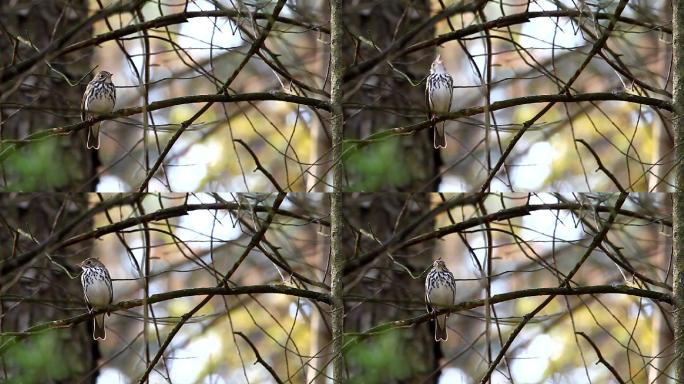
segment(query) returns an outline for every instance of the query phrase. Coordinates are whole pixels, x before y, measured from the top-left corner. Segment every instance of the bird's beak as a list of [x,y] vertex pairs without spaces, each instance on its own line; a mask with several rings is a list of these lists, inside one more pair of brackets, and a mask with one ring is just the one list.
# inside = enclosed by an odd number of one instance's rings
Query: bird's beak
[[435,62],[440,62],[440,63],[442,62],[441,57],[441,56],[442,55],[438,54],[435,60]]

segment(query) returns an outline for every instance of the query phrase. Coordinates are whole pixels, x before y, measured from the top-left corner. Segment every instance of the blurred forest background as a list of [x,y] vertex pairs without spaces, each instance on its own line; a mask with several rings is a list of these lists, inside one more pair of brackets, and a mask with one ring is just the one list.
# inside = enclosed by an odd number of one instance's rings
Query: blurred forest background
[[[0,2],[0,175],[0,226],[0,381],[86,383],[169,382],[222,383],[331,383],[331,360],[343,353],[345,383],[568,383],[601,382],[668,383],[673,381],[673,256],[673,195],[674,183],[672,95],[672,4],[667,0],[546,1],[343,0],[342,37],[344,134],[342,162],[332,161],[329,0],[202,0],[192,1],[12,0]],[[107,340],[95,343],[75,265],[87,257],[97,257],[108,266],[115,283]],[[424,277],[435,258],[442,258],[458,280],[457,302],[449,322],[449,341],[434,343],[432,322],[424,307]],[[440,53],[455,84],[452,113],[438,118],[447,121],[447,149],[434,151],[424,95],[425,79],[435,55]],[[81,97],[94,72],[112,71],[118,94],[115,112],[102,118],[102,147],[96,152],[84,147],[88,123],[79,121]],[[342,223],[344,342],[342,351],[332,351],[331,316],[332,223]],[[331,217],[332,190],[344,192],[342,216]],[[343,164],[343,185],[332,186],[332,167]]]
[[[74,185],[81,191],[277,191],[330,191],[329,56],[328,2],[313,0],[277,1],[130,1],[106,3],[99,1],[44,1],[16,0],[2,4],[0,106],[3,128],[0,156],[4,190],[66,190]],[[589,2],[549,1],[392,1],[344,1],[344,33],[345,189],[355,191],[619,191],[670,191],[673,166],[671,120],[671,6],[669,1]],[[78,123],[82,91],[96,70],[112,71],[118,94],[116,111],[103,122],[103,145],[97,153],[86,151],[82,142],[86,125]],[[443,151],[431,148],[423,83],[436,54],[440,54],[454,79],[455,95],[447,126],[449,146]],[[620,181],[620,188],[606,176],[606,171]],[[278,8],[277,18],[270,24],[269,15]]]
[[[1,243],[14,245],[2,248],[2,337],[0,345],[0,377],[6,382],[88,382],[109,383],[143,382],[148,373],[150,382],[215,383],[330,382],[328,211],[325,194],[253,195],[243,194],[87,195],[90,208],[76,209],[86,202],[70,196],[28,194],[3,197]],[[379,208],[365,221],[363,208],[346,205],[345,234],[351,238],[345,245],[345,368],[349,383],[399,383],[414,382],[473,383],[484,377],[510,337],[503,359],[492,372],[491,382],[617,383],[607,364],[611,365],[625,383],[669,382],[673,355],[670,319],[671,288],[667,279],[672,225],[667,195],[598,195],[514,194],[505,195],[373,194],[357,196],[367,206],[382,200],[400,200],[405,207],[397,222],[387,222],[388,216]],[[107,321],[107,340],[94,343],[75,266],[87,255],[98,257],[107,265],[114,281],[114,311]],[[458,280],[457,311],[449,320],[449,340],[440,345],[434,342],[432,326],[423,301],[423,280],[433,257],[444,259]],[[416,210],[427,203],[427,213],[416,216]],[[561,288],[563,279],[569,279],[569,288]],[[219,282],[227,277],[228,284],[221,289]],[[599,351],[605,363],[597,365]]]

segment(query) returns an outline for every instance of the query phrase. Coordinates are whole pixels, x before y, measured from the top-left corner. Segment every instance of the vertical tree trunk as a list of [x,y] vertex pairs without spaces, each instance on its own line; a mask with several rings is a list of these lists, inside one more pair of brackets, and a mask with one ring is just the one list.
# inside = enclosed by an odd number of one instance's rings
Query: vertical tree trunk
[[[422,314],[425,310],[424,299],[424,276],[420,274],[431,265],[434,242],[426,242],[389,255],[383,254],[367,264],[345,276],[345,296],[367,298],[368,301],[356,301],[347,303],[346,327],[348,332],[362,332],[377,325]],[[434,341],[434,329],[432,323],[426,322],[410,328],[398,329],[379,335],[370,335],[367,340],[361,339],[359,348],[350,350],[347,363],[351,377],[363,377],[362,382],[404,383],[427,382],[437,382],[439,377],[438,364],[441,354],[440,345]],[[378,241],[386,241],[431,208],[431,194],[373,193],[346,196],[344,210],[346,219],[352,227],[374,235]],[[378,246],[378,242],[347,231],[345,241],[345,255],[354,255]],[[412,232],[417,233],[428,231],[434,227],[434,220],[428,220]],[[373,352],[375,365],[367,359],[359,358],[362,350],[371,348]],[[382,378],[362,376],[374,371],[384,372]],[[406,269],[410,270],[414,277]]]
[[[365,73],[345,83],[345,139],[362,139],[375,132],[425,121],[427,117],[424,80],[428,74],[434,55],[421,50],[391,61],[392,68],[384,61]],[[350,184],[349,189],[371,192],[406,191],[411,192],[437,192],[440,180],[437,174],[441,163],[440,153],[433,148],[432,130],[427,129],[408,136],[394,137],[384,141],[372,143],[350,154],[352,158],[345,165],[346,177]],[[430,17],[430,0],[411,1],[391,0],[379,2],[357,1],[344,1],[344,57],[346,66],[354,65],[378,55],[379,51],[391,46],[404,33]],[[432,38],[435,28],[427,28],[411,42]],[[369,168],[368,163],[376,165],[376,169]],[[370,46],[368,41],[372,41],[376,46]]]
[[[86,258],[90,250],[90,243],[80,243],[54,254],[41,253],[25,263],[20,263],[9,270],[4,270],[0,279],[1,319],[2,331],[20,331],[37,324],[76,315],[86,311],[76,264]],[[91,375],[84,382],[95,383],[97,378],[97,360],[100,356],[97,343],[92,339],[92,322],[86,322],[70,328],[59,329],[25,338],[2,356],[0,382],[9,376],[24,382],[53,382],[76,383]],[[44,241],[87,208],[87,194],[76,195],[31,193],[18,195],[0,194],[0,214],[2,221],[0,228],[0,262],[4,267],[18,255],[36,247],[36,242]],[[73,231],[87,231],[93,223],[88,219],[76,226]],[[34,357],[31,361],[15,357],[28,353]],[[60,266],[70,270],[73,280]]]
[[[675,355],[674,369],[675,373],[675,381],[679,383],[684,382],[684,220],[684,169],[684,164],[678,160],[675,175],[675,186],[676,190],[673,197],[673,289],[674,303],[673,316]],[[684,113],[684,48],[684,1],[673,1],[673,67],[673,116],[678,117]],[[684,122],[681,118],[674,118],[673,123],[673,129],[675,137],[675,159],[684,159]]]
[[[667,122],[672,120],[672,114],[665,111],[660,111],[662,118],[656,118],[654,122],[654,149],[652,159],[652,163],[656,164],[649,178],[649,192],[668,192],[671,184],[670,166],[673,162],[672,149],[672,139]],[[671,361],[664,357],[672,355],[672,336],[671,327],[662,311],[654,311],[652,316],[654,339],[651,356],[663,356],[654,361],[655,368],[649,369],[649,383],[658,384],[667,382],[668,376],[660,373],[669,369]],[[671,237],[661,236],[658,230],[652,229],[650,234],[657,243],[655,264],[666,270],[669,262],[671,245]],[[664,79],[668,78],[671,62],[667,59],[673,56],[671,44],[654,37],[653,44],[662,50],[662,59],[654,70],[661,75]],[[671,200],[668,194],[656,194],[652,200],[665,206],[670,206]],[[672,5],[671,1],[665,1],[659,14],[665,21],[671,13]],[[669,276],[664,276],[663,281],[668,282]]]
[[[21,139],[31,133],[80,121],[80,106],[81,98],[90,77],[86,77],[81,85],[71,86],[64,77],[76,82],[90,71],[89,57],[93,49],[82,49],[49,62],[52,68],[42,63],[12,80],[0,84],[0,104],[10,104],[0,107],[0,138],[5,139]],[[20,149],[0,165],[0,186],[5,190],[38,191],[93,191],[97,183],[95,175],[98,164],[97,152],[85,150],[86,130],[67,135],[54,135],[45,140],[30,143]],[[89,1],[79,0],[66,3],[55,1],[43,1],[39,4],[29,0],[20,0],[11,2],[0,2],[0,13],[3,17],[3,27],[0,33],[0,67],[8,67],[34,55],[46,47],[76,22],[86,18]],[[93,29],[85,28],[73,37],[72,41],[89,38]],[[24,41],[30,41],[36,48],[29,47]]]
[[[651,317],[653,333],[653,342],[651,350],[651,356],[659,356],[653,362],[654,367],[650,368],[648,374],[648,383],[659,384],[663,384],[668,382],[670,376],[662,373],[669,371],[672,363],[669,357],[673,355],[672,345],[673,335],[668,313],[656,307]],[[650,228],[648,233],[654,243],[655,249],[655,255],[653,259],[653,263],[664,270],[669,272],[668,265],[670,258],[670,251],[672,248],[672,237],[661,232],[667,232],[667,228]],[[670,194],[661,193],[651,195],[650,200],[655,204],[662,205],[668,212],[671,202]],[[658,273],[658,280],[670,284],[669,276],[664,273]]]
[[[32,325],[81,313],[86,310],[76,264],[89,256],[90,244],[82,243],[54,254],[41,253],[26,262],[17,263],[16,256],[35,247],[88,208],[87,194],[65,195],[54,191],[87,191],[96,189],[97,153],[85,149],[86,131],[63,136],[51,136],[45,140],[29,143],[0,165],[0,188],[6,190],[39,191],[31,194],[0,194],[0,265],[4,269],[0,276],[0,331],[21,331]],[[65,77],[73,81],[86,75],[90,69],[89,57],[93,49],[83,49],[50,61],[51,68],[42,62],[12,80],[0,83],[0,135],[2,139],[22,138],[31,133],[80,121],[79,113],[81,97],[86,84],[70,86]],[[25,338],[0,358],[0,382],[11,376],[25,382],[96,382],[97,376],[98,344],[92,340],[92,324],[84,323],[71,328],[56,330]],[[77,22],[86,18],[89,0],[77,0],[69,2],[18,0],[0,3],[3,25],[0,31],[0,67],[8,67],[37,54]],[[71,41],[89,38],[92,33],[91,27],[79,31]],[[93,224],[89,218],[79,223],[74,230],[87,230]],[[31,355],[32,359],[21,359],[22,351]],[[71,270],[72,279],[63,268]]]
[[[408,137],[394,137],[384,142],[374,143],[360,149],[360,165],[376,159],[390,163],[386,171],[379,175],[368,174],[354,162],[346,164],[345,172],[351,188],[373,191],[368,194],[346,194],[344,204],[345,220],[353,227],[374,235],[380,242],[388,240],[413,220],[430,209],[432,195],[423,192],[436,191],[439,185],[438,170],[442,160],[433,147],[431,130],[424,130]],[[359,78],[345,83],[345,122],[345,139],[363,138],[376,131],[423,121],[427,115],[419,111],[425,107],[423,79],[427,76],[434,55],[419,51],[392,62],[393,68],[383,62]],[[424,311],[424,282],[422,278],[413,278],[403,267],[418,275],[432,263],[431,242],[391,255],[399,264],[395,263],[386,254],[345,276],[345,295],[379,299],[379,301],[347,303],[346,332],[362,332],[375,325],[416,315]],[[435,342],[431,323],[424,323],[410,329],[400,329],[381,335],[371,335],[367,344],[348,350],[346,365],[350,376],[371,382],[395,383],[438,382],[438,362],[442,352]],[[380,2],[344,1],[344,24],[345,28],[344,55],[346,66],[354,65],[378,54],[378,50],[386,49],[404,32],[430,16],[430,0],[408,1],[391,0]],[[377,246],[377,242],[346,229],[343,241],[348,259]],[[401,180],[392,180],[392,165],[408,176]],[[417,35],[416,40],[429,38],[435,33],[432,27]],[[358,358],[362,350],[372,347],[373,359]],[[434,226],[434,220],[429,220],[415,231],[428,230]],[[376,183],[358,188],[357,182],[374,178]],[[361,376],[375,370],[383,372],[382,378]],[[390,155],[383,158],[381,153],[389,148]],[[409,191],[418,193],[413,195],[391,191]],[[372,48],[366,41],[373,41],[376,45]],[[382,107],[387,109],[366,108],[362,106]],[[374,361],[375,366],[367,366],[370,360]]]
[[331,285],[332,311],[331,317],[332,337],[332,352],[333,382],[338,383],[344,382],[342,348],[344,344],[344,321],[343,280],[344,257],[342,247],[342,210],[343,196],[342,189],[343,173],[342,154],[343,128],[344,118],[342,108],[342,82],[343,68],[341,44],[342,32],[342,0],[330,0],[330,15],[331,34],[330,38],[331,96],[331,119],[333,171],[331,202]]

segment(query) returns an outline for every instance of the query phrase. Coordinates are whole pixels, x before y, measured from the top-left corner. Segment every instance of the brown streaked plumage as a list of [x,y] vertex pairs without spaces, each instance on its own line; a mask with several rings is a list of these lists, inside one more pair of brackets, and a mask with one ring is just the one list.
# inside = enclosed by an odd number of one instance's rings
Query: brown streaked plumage
[[[88,258],[78,265],[84,270],[81,276],[81,281],[84,293],[84,296],[90,312],[96,309],[100,309],[108,307],[113,302],[113,293],[112,280],[106,267],[98,260],[94,258]],[[106,338],[105,325],[105,313],[94,316],[94,325],[93,338],[96,340],[100,339],[104,340]]]
[[[116,88],[111,80],[112,74],[106,71],[100,71],[88,84],[83,96],[81,106],[81,120],[85,121],[99,114],[106,114],[112,112],[116,103]],[[99,137],[100,121],[91,125],[89,128],[87,143],[87,148],[99,149],[100,144]]]
[[[453,306],[455,302],[456,288],[456,284],[454,276],[447,268],[445,263],[440,258],[434,261],[433,266],[426,278],[425,285],[426,305],[429,313],[432,313],[442,308]],[[446,324],[449,313],[435,317],[435,341],[446,341],[448,337]]]
[[445,133],[445,121],[437,123],[434,122],[438,114],[450,113],[453,96],[453,78],[448,74],[439,54],[431,65],[430,72],[426,82],[426,99],[429,115],[434,131],[434,140],[433,144],[435,149],[446,148],[447,144]]

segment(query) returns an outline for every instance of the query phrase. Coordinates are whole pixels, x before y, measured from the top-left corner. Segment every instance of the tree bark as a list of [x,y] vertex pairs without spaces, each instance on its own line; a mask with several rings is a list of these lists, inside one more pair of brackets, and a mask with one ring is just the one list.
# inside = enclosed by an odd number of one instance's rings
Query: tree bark
[[[413,135],[396,137],[358,149],[359,163],[352,161],[345,164],[345,175],[349,190],[369,190],[368,194],[346,193],[344,197],[344,217],[348,224],[344,233],[344,253],[349,259],[392,237],[410,222],[430,209],[432,192],[437,190],[440,180],[438,174],[441,159],[438,151],[433,150],[432,131],[424,130]],[[368,73],[344,84],[346,105],[377,106],[382,108],[345,108],[345,139],[361,139],[376,131],[423,121],[427,118],[426,114],[407,112],[425,106],[423,79],[428,75],[433,56],[421,51],[391,61],[392,65],[380,64]],[[385,254],[345,277],[345,295],[379,298],[382,302],[347,304],[346,332],[362,332],[376,325],[423,313],[424,281],[420,273],[432,264],[432,249],[434,242],[427,242],[393,255],[395,263]],[[380,381],[386,383],[437,382],[439,375],[438,363],[441,356],[440,346],[434,341],[433,325],[429,322],[407,329],[398,329],[360,341],[359,348],[351,347],[345,354],[348,375],[367,382]],[[380,2],[344,1],[344,58],[347,66],[376,55],[378,51],[391,45],[402,33],[430,16],[430,1],[424,0],[409,2],[393,0]],[[387,167],[379,175],[369,174],[362,165],[378,159]],[[372,348],[376,366],[368,366],[369,359],[358,358],[361,350]],[[434,34],[434,28],[428,28],[414,38],[418,40],[428,38]],[[434,220],[427,220],[416,232],[434,227]],[[374,370],[386,373],[380,378],[363,376]],[[376,237],[377,241],[359,235],[358,228]],[[393,169],[400,169],[405,178],[394,179]],[[359,184],[368,179],[374,180],[371,184]],[[368,46],[368,40],[375,42],[375,47]],[[409,191],[417,194],[400,193],[396,191]],[[382,151],[390,154],[383,158]],[[413,276],[403,268],[413,271]]]
[[[649,175],[648,192],[656,192],[651,200],[666,207],[670,207],[671,199],[669,195],[661,192],[670,192],[671,178],[670,168],[673,163],[673,156],[672,139],[669,125],[673,115],[666,111],[658,111],[658,117],[654,121],[654,147],[652,159],[653,166],[653,175]],[[671,360],[665,356],[673,355],[672,344],[672,328],[668,316],[664,311],[656,310],[652,316],[654,340],[652,346],[651,355],[660,357],[653,362],[654,367],[649,370],[648,383],[663,384],[669,380],[667,375],[661,373],[668,371],[671,365]],[[661,235],[661,231],[652,228],[649,233],[657,244],[655,264],[668,271],[668,266],[672,244],[671,237]],[[672,57],[672,45],[654,36],[651,42],[662,50],[662,60],[654,64],[654,71],[664,79],[669,78],[670,62],[668,58]],[[672,1],[665,1],[656,15],[664,21],[669,17],[672,7]],[[670,275],[665,275],[662,281],[670,284]]]
[[[4,265],[15,256],[36,247],[88,208],[88,194],[66,195],[55,191],[90,191],[96,188],[97,152],[85,149],[86,130],[65,136],[52,136],[47,139],[28,143],[0,165],[0,187],[4,190],[38,191],[30,194],[0,194],[0,264]],[[21,139],[32,133],[78,121],[82,94],[90,78],[85,76],[89,71],[92,48],[83,49],[50,62],[50,68],[43,61],[10,81],[0,83],[0,139]],[[86,310],[76,264],[89,256],[92,242],[83,242],[50,255],[41,253],[0,277],[0,332],[23,331],[29,326],[82,313]],[[0,358],[0,382],[10,377],[28,382],[55,382],[59,383],[96,382],[98,372],[97,361],[100,356],[98,344],[92,339],[92,322],[87,322],[74,327],[55,330],[27,337]],[[68,2],[19,0],[0,3],[1,22],[0,35],[0,67],[11,66],[47,47],[73,24],[87,17],[89,1],[79,0]],[[90,217],[75,226],[74,231],[86,231],[93,225]],[[73,40],[91,37],[92,27],[78,31]],[[20,352],[28,353],[32,357],[28,362]],[[75,84],[82,77],[83,83]]]
[[[1,332],[22,331],[34,325],[83,313],[87,310],[84,302],[76,265],[89,255],[91,242],[81,242],[57,253],[48,255],[42,253],[0,278],[1,316]],[[9,377],[22,379],[26,382],[53,382],[74,383],[83,381],[95,383],[97,378],[97,361],[100,356],[98,345],[92,338],[92,322],[85,322],[73,327],[36,334],[26,338],[2,356],[0,382]],[[87,206],[87,194],[76,195],[31,193],[18,195],[0,194],[0,243],[5,244],[0,249],[0,262],[4,263],[11,258],[34,247],[79,215]],[[33,366],[18,357],[22,352],[34,351]],[[88,218],[75,227],[73,231],[87,231],[93,223]],[[74,277],[69,276],[65,269]]]
[[[419,50],[391,61],[391,67],[385,63],[375,67],[369,72],[344,84],[346,104],[351,106],[345,108],[345,139],[362,139],[375,132],[425,121],[428,113],[415,112],[416,108],[427,110],[424,91],[425,83],[434,56]],[[397,136],[384,141],[374,142],[350,153],[351,158],[345,164],[346,177],[350,190],[373,192],[402,191],[415,192],[433,192],[438,190],[440,180],[438,173],[441,162],[440,152],[433,149],[432,130],[423,130],[409,136]],[[344,2],[344,58],[346,67],[378,54],[378,49],[384,49],[392,45],[399,36],[430,17],[430,0],[421,0],[409,2],[398,0],[375,2],[354,0]],[[432,37],[435,28],[426,28],[413,39],[418,41]],[[376,45],[372,48],[366,41],[371,41]],[[369,163],[375,164],[377,168],[369,167]]]
[[[676,190],[673,196],[673,288],[674,304],[673,315],[675,359],[674,365],[676,383],[684,382],[684,237],[684,187],[684,166],[681,161],[677,162],[675,176],[675,186]],[[673,1],[673,18],[672,22],[673,28],[673,109],[675,117],[681,116],[684,112],[684,82],[682,78],[684,74],[684,20],[684,1]],[[681,118],[675,118],[673,122],[675,158],[679,160],[684,159],[684,123]]]
[[342,211],[343,195],[342,174],[343,170],[342,157],[343,128],[344,120],[342,108],[342,84],[343,68],[341,44],[342,32],[342,0],[330,0],[330,19],[331,31],[330,42],[331,52],[330,56],[331,78],[331,120],[332,142],[333,175],[331,203],[331,284],[332,312],[331,316],[332,338],[332,352],[333,382],[338,383],[344,382],[343,373],[343,359],[342,350],[344,343],[344,317],[345,311],[343,299],[343,281],[344,257],[342,247]]
[[[92,48],[78,50],[50,63],[51,68],[43,63],[34,67],[14,80],[0,83],[0,139],[21,139],[32,133],[80,121],[80,102],[87,83],[91,77],[85,75],[91,70],[89,57],[93,54]],[[0,165],[0,184],[4,190],[37,191],[94,191],[98,181],[95,175],[98,162],[97,151],[86,150],[85,141],[87,129],[67,135],[54,135],[45,140],[31,142],[21,148]],[[67,7],[59,1],[43,1],[37,6],[34,1],[20,0],[12,2],[2,2],[0,6],[4,27],[0,29],[0,53],[0,67],[9,66],[36,54],[36,50],[44,49],[72,24],[87,17],[88,0],[71,1]],[[80,31],[71,39],[76,40],[90,37],[93,29],[89,27]],[[85,76],[80,85],[71,86],[65,77],[74,83]],[[24,39],[35,45],[35,49],[20,41]]]
[[[375,326],[425,313],[424,296],[424,275],[420,274],[431,265],[435,241],[428,241],[389,255],[384,254],[345,277],[345,294],[354,297],[375,298],[380,301],[347,304],[346,326],[347,332],[363,332]],[[400,328],[359,340],[360,347],[348,351],[347,366],[351,377],[364,377],[366,382],[374,382],[379,378],[360,376],[378,370],[387,373],[380,382],[393,383],[438,382],[439,374],[438,362],[442,355],[441,347],[434,339],[434,326],[432,322],[426,322],[407,328]],[[350,227],[375,235],[378,241],[386,241],[399,232],[430,208],[432,194],[374,193],[345,196],[344,215]],[[350,231],[345,231],[345,255],[353,255],[377,247],[378,243]],[[366,361],[357,357],[364,348],[375,348],[375,354],[386,359],[378,358],[378,366],[369,366]],[[434,220],[428,220],[412,232],[417,233],[428,231],[434,227]]]

